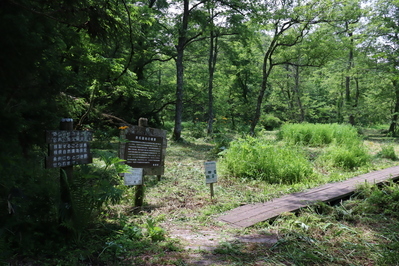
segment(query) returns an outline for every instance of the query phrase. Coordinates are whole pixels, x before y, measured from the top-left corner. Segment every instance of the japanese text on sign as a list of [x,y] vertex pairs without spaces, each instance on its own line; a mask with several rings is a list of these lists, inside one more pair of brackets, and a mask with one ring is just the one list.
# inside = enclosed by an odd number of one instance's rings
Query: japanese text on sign
[[46,131],[46,140],[49,145],[49,156],[46,157],[46,168],[51,168],[72,166],[74,165],[92,163],[92,155],[90,154],[90,150],[88,141],[92,141],[92,132],[88,131],[72,131],[58,130],[56,131]]
[[126,145],[125,149],[126,163],[127,164],[133,167],[158,167],[162,165],[162,145],[163,141],[162,137],[148,136],[134,135],[129,139],[130,141]]
[[57,143],[78,142],[87,142],[92,141],[92,132],[90,131],[75,131],[77,130],[72,131],[58,130],[54,130],[52,131],[47,131],[46,134],[46,142],[49,143]]
[[88,153],[88,143],[60,143],[58,144],[50,144],[49,146],[50,154],[57,155],[69,155],[81,153]]

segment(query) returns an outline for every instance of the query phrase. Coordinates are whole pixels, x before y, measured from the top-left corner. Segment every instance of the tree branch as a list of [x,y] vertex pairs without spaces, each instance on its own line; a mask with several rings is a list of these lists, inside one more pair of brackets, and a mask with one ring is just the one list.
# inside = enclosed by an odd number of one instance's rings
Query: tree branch
[[131,63],[134,53],[133,35],[132,26],[131,15],[125,0],[122,0],[123,4],[128,16],[129,34],[129,40],[131,48],[130,55],[128,60],[123,71],[115,78],[114,77],[114,81],[118,80],[121,77],[126,73]]

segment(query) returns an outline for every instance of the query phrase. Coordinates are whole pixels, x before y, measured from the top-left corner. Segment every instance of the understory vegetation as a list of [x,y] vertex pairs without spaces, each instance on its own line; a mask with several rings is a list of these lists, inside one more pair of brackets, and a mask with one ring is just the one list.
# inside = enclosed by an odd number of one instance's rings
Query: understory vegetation
[[[145,176],[145,201],[142,207],[134,207],[135,187],[125,187],[119,174],[127,170],[117,156],[118,142],[106,142],[103,148],[94,149],[95,159],[93,164],[76,167],[73,183],[70,184],[73,212],[68,212],[69,208],[50,208],[59,195],[56,174],[53,170],[42,170],[25,181],[33,185],[40,178],[45,178],[49,181],[38,195],[27,195],[16,188],[8,201],[11,218],[1,230],[0,251],[2,262],[12,265],[174,265],[194,265],[195,260],[207,260],[210,265],[393,265],[399,260],[399,221],[398,217],[399,185],[390,181],[382,185],[367,184],[361,185],[350,199],[331,206],[321,202],[303,209],[298,213],[283,213],[274,220],[263,222],[246,229],[233,228],[215,219],[224,212],[244,204],[263,202],[288,193],[296,192],[325,183],[343,180],[363,173],[396,165],[399,146],[395,138],[382,136],[377,130],[359,136],[352,126],[336,125],[285,125],[280,131],[258,131],[258,138],[239,136],[225,130],[223,138],[217,135],[213,138],[203,137],[197,138],[187,133],[184,142],[168,142],[165,173],[160,181],[154,176]],[[174,236],[174,231],[184,229],[194,233],[206,230],[234,236],[232,240],[220,241],[213,250],[184,248],[190,244]],[[218,160],[219,181],[215,185],[215,196],[211,199],[209,188],[205,185],[203,163],[208,160]],[[276,238],[274,243],[244,243],[233,239],[245,235],[258,235]],[[291,137],[302,141],[294,142],[284,131],[292,128],[309,135]],[[308,144],[303,139],[325,139]],[[216,153],[217,147],[224,147],[222,152]],[[355,144],[348,152],[349,143]],[[362,152],[353,152],[354,146]],[[335,130],[334,134],[329,130],[332,126]],[[36,212],[28,212],[33,207]]]

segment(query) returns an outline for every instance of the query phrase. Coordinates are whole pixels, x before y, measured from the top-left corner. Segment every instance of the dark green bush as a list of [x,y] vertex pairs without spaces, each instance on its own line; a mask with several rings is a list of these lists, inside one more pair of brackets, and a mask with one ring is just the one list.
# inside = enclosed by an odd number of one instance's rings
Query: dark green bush
[[[68,243],[84,243],[86,237],[90,237],[86,230],[92,227],[99,221],[99,213],[107,203],[116,204],[122,197],[121,177],[117,174],[125,170],[119,159],[112,153],[100,151],[96,153],[99,158],[94,164],[84,165],[74,167],[73,181],[69,180],[66,182],[71,201],[68,205],[61,204],[60,197],[60,180],[64,178],[61,169],[43,169],[44,154],[38,152],[35,160],[26,161],[23,167],[14,167],[14,179],[2,180],[0,188],[3,195],[8,196],[0,199],[2,206],[9,206],[0,210],[0,248],[1,254],[5,254],[31,257],[40,256],[39,254],[54,254]],[[21,164],[21,162],[9,160],[10,163]]]
[[279,118],[269,114],[264,114],[266,115],[262,115],[262,116],[260,119],[260,124],[267,130],[273,130],[278,128],[284,123]]

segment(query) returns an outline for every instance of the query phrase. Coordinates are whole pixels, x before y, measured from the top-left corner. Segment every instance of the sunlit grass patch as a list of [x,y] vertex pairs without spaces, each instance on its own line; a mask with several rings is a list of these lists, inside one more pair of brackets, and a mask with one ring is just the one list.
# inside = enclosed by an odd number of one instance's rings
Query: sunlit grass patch
[[334,167],[338,167],[350,170],[363,166],[370,162],[371,157],[367,150],[362,143],[356,143],[352,145],[332,145],[325,149],[324,153],[318,158],[319,164],[330,165]]
[[238,140],[231,143],[230,147],[223,155],[219,162],[225,174],[239,178],[257,179],[265,181],[272,184],[292,184],[302,182],[306,183],[307,180],[314,178],[312,166],[303,153],[295,146],[291,146],[279,145],[275,142],[262,141],[258,139],[247,137],[248,138]]
[[349,125],[331,124],[309,124],[306,123],[302,124],[287,124],[283,125],[278,133],[278,138],[292,144],[296,144],[314,146],[321,146],[330,144],[334,142],[339,144],[360,142],[360,140],[356,128]]
[[380,157],[394,161],[398,160],[398,157],[396,153],[393,145],[391,145],[387,144],[389,145],[384,145],[381,147],[381,151],[378,154]]

